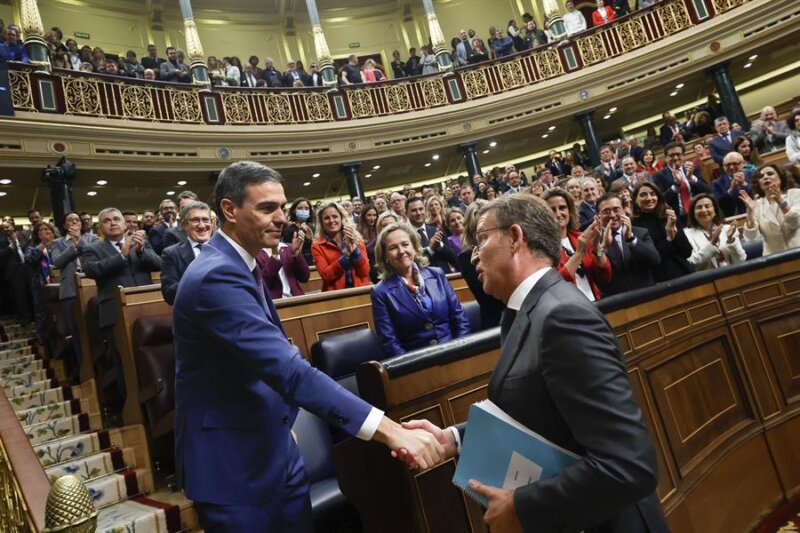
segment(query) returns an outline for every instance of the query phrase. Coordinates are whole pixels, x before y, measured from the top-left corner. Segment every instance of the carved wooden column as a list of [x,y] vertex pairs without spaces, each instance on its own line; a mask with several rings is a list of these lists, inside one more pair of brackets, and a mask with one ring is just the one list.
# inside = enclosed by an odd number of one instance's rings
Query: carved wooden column
[[208,74],[208,68],[205,60],[204,53],[195,22],[194,21],[190,0],[180,0],[180,6],[181,14],[184,20],[184,26],[186,38],[186,55],[191,61],[190,66],[194,85],[201,85],[210,88],[210,80]]
[[452,72],[453,66],[449,50],[435,12],[432,0],[423,0],[423,4],[428,22],[430,36],[438,66],[440,72]]
[[315,0],[306,0],[307,9],[312,26],[312,30],[319,69],[324,86],[329,87],[336,87],[338,84],[337,74],[321,24]]

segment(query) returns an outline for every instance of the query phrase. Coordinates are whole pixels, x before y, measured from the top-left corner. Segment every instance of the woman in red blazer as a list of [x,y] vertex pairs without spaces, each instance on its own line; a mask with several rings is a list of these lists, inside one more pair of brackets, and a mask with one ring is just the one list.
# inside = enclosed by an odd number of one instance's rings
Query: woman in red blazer
[[350,218],[339,204],[333,202],[323,206],[317,213],[317,239],[311,246],[312,258],[323,281],[322,291],[336,290],[371,285],[369,277],[370,266],[365,246]]
[[599,243],[602,233],[600,223],[596,221],[589,225],[583,233],[576,231],[578,227],[578,217],[573,198],[566,190],[555,188],[545,192],[542,197],[551,207],[561,232],[562,244],[561,258],[558,269],[564,279],[575,284],[590,301],[600,300],[601,293],[597,285],[604,285],[610,281],[612,274],[611,262],[605,255],[605,250]]
[[613,8],[609,6],[605,6],[604,0],[597,0],[597,10],[592,13],[593,26],[599,26],[615,19],[616,14]]

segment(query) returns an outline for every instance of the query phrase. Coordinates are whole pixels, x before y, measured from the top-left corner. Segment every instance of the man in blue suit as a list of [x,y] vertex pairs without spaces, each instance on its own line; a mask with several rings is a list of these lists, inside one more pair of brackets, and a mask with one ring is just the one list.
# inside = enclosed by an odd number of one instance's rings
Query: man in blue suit
[[286,219],[282,210],[286,200],[278,173],[255,162],[234,163],[220,174],[215,189],[216,207],[222,227],[187,269],[179,285],[173,312],[176,359],[176,479],[193,501],[202,527],[209,533],[231,531],[308,532],[312,529],[307,477],[299,450],[289,431],[301,406],[338,428],[363,439],[380,441],[411,466],[425,468],[437,462],[443,452],[441,445],[421,432],[409,432],[308,364],[298,350],[287,341],[271,298],[266,294],[254,259],[261,249],[278,245]]
[[722,116],[715,119],[714,123],[717,135],[708,141],[708,145],[710,150],[711,156],[718,165],[722,166],[724,157],[733,150],[733,143],[735,139],[743,135],[743,131],[731,131],[728,117]]
[[185,233],[186,239],[165,248],[162,254],[161,288],[164,299],[168,304],[173,305],[179,282],[191,262],[201,253],[203,245],[209,240],[212,234],[212,224],[210,216],[210,210],[207,204],[198,201],[194,201],[189,204],[185,204],[181,211],[181,223]]

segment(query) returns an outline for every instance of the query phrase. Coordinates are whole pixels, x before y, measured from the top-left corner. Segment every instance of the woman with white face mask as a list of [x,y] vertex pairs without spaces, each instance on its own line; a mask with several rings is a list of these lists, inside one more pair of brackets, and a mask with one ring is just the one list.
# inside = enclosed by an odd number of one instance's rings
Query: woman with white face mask
[[293,242],[296,232],[300,232],[304,235],[304,239],[301,253],[309,265],[314,263],[311,254],[311,244],[314,239],[315,230],[314,215],[310,201],[304,197],[299,197],[293,201],[290,207],[288,216],[289,222],[284,228],[282,238],[282,242],[289,244]]

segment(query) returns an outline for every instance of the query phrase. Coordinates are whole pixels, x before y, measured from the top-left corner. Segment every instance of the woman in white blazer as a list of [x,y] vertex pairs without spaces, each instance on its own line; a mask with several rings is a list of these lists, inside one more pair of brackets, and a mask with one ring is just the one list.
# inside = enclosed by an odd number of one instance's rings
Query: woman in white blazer
[[758,167],[751,179],[751,185],[755,198],[750,197],[745,190],[739,193],[747,208],[747,220],[744,230],[744,238],[750,241],[763,239],[763,256],[800,246],[800,189],[788,187],[788,178],[783,169],[773,163]]
[[710,269],[745,262],[746,254],[739,239],[736,224],[724,224],[721,210],[717,201],[712,195],[702,193],[692,199],[688,213],[688,227],[683,231],[692,246],[693,251],[688,261],[694,265],[696,271]]

